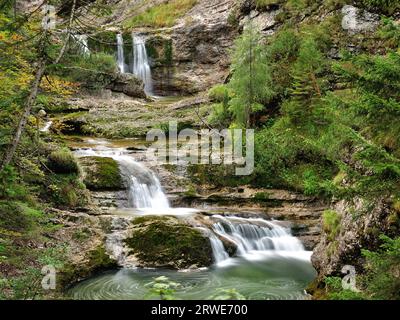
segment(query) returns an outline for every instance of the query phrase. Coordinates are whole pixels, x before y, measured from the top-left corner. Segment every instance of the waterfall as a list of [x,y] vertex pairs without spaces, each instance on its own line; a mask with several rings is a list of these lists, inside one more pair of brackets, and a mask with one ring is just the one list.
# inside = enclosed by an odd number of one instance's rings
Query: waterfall
[[53,123],[53,121],[47,121],[44,126],[40,129],[40,132],[44,132],[45,133],[49,132],[50,129]]
[[126,154],[126,149],[110,148],[103,146],[96,149],[80,149],[74,152],[78,157],[93,156],[113,158],[119,164],[122,176],[125,178],[128,188],[127,187],[128,197],[128,204],[130,208],[159,210],[171,208],[167,197],[163,191],[159,180],[154,173],[154,172],[147,168],[132,157]]
[[125,65],[124,50],[124,46],[123,37],[121,33],[117,34],[117,62],[119,70],[121,73],[125,73],[126,71]]
[[209,237],[213,254],[214,262],[217,264],[229,259],[229,255],[226,251],[222,242],[218,237],[213,234],[209,236]]
[[145,39],[138,35],[132,34],[133,48],[133,73],[140,79],[144,82],[145,86],[145,93],[151,94],[153,90],[153,86],[151,73],[151,69],[149,63],[148,57],[145,44]]
[[[211,217],[215,222],[211,229],[219,236],[235,244],[237,248],[237,255],[245,257],[258,254],[256,252],[263,252],[285,254],[300,257],[304,256],[305,251],[301,242],[290,234],[290,229],[279,226],[276,222],[261,219],[232,217],[224,217],[219,215],[215,215]],[[210,237],[215,263],[222,262],[221,257],[228,256],[220,239],[211,239]]]
[[169,202],[165,194],[162,189],[160,181],[153,172],[141,164],[137,162],[130,156],[118,156],[116,159],[120,165],[122,173],[128,180],[128,198],[130,207],[141,209],[166,209],[170,208]]
[[80,53],[85,56],[89,56],[90,55],[90,51],[88,45],[88,39],[87,35],[83,34],[76,34],[78,35],[74,35],[74,37],[78,45]]

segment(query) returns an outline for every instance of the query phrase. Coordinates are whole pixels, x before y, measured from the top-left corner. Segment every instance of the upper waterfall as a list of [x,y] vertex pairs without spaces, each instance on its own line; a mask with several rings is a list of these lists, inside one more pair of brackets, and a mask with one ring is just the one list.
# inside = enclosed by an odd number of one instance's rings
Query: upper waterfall
[[78,45],[80,53],[85,56],[89,56],[90,54],[90,50],[88,44],[88,36],[84,34],[75,34],[74,37]]
[[151,69],[149,63],[148,57],[145,44],[145,40],[143,37],[136,34],[132,34],[133,48],[133,66],[132,73],[136,75],[140,79],[144,82],[145,88],[145,93],[151,94],[153,90],[153,83],[151,73]]
[[124,50],[124,44],[122,34],[118,33],[117,36],[117,61],[119,70],[121,73],[125,73],[126,71],[125,65]]

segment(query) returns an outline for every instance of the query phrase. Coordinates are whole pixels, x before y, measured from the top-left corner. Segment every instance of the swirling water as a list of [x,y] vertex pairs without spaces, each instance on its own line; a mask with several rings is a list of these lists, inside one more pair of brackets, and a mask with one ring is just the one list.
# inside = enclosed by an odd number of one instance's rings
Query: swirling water
[[272,256],[255,261],[251,261],[238,257],[228,267],[213,267],[206,270],[183,272],[169,270],[125,269],[108,272],[82,282],[70,289],[69,294],[72,299],[95,300],[140,300],[146,298],[149,289],[144,285],[152,281],[154,277],[166,276],[173,281],[179,282],[181,286],[176,293],[176,298],[191,300],[206,300],[220,289],[235,289],[248,299],[266,300],[271,299],[287,299],[294,300],[308,298],[303,289],[315,276],[315,272],[308,261],[285,257]]

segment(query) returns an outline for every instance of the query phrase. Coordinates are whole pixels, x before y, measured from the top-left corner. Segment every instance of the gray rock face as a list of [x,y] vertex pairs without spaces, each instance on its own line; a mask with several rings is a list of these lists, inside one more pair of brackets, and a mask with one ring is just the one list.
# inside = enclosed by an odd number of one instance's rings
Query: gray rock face
[[131,74],[124,74],[118,73],[116,77],[111,84],[106,87],[114,92],[118,92],[123,93],[131,97],[140,98],[145,98],[146,96],[144,89],[144,85],[142,81]]
[[350,33],[357,33],[371,31],[375,30],[379,24],[379,19],[380,21],[379,15],[371,13],[365,11],[350,5],[345,5],[342,9],[343,18],[342,19],[342,28]]
[[325,276],[337,275],[341,275],[341,269],[346,265],[351,265],[355,267],[358,272],[362,272],[364,267],[364,260],[361,254],[362,249],[376,250],[379,245],[379,235],[383,233],[390,235],[393,231],[393,223],[391,222],[389,205],[383,200],[375,203],[373,207],[369,208],[367,203],[360,199],[356,199],[353,204],[346,201],[339,202],[333,207],[341,219],[339,232],[334,239],[330,238],[324,231],[321,237],[321,240],[316,247],[312,256],[312,262],[318,273],[318,279],[323,280]]
[[[147,43],[152,44],[152,50],[158,52],[157,57],[153,61],[152,75],[156,92],[163,93],[194,94],[205,90],[218,83],[224,82],[229,73],[229,51],[237,34],[237,30],[228,21],[229,15],[236,2],[232,0],[199,0],[195,6],[181,18],[173,28],[157,30],[151,30],[148,35]],[[171,61],[166,61],[163,52],[167,41],[171,41],[172,57]],[[165,41],[159,41],[161,36]]]
[[281,11],[278,9],[260,13],[260,12],[253,10],[240,21],[240,25],[245,29],[250,23],[252,28],[266,35],[271,35],[274,33],[274,29],[278,24],[275,18]]

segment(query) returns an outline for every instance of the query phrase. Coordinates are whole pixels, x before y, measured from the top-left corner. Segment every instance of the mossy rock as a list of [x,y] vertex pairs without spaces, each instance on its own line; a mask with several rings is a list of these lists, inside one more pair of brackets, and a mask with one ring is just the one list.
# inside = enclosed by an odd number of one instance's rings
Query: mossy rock
[[143,267],[160,267],[176,269],[183,269],[191,267],[204,267],[212,264],[212,251],[210,241],[198,230],[173,217],[146,216],[148,217],[139,217],[132,221],[134,228],[131,237],[125,240],[128,247],[132,249],[131,253],[135,255]]
[[89,190],[95,191],[118,190],[124,190],[125,188],[121,175],[120,169],[118,164],[115,160],[111,158],[101,157],[85,157],[80,159],[80,163],[82,167],[84,175],[84,182],[86,186]]
[[61,270],[58,275],[58,289],[63,290],[68,287],[69,287],[75,283],[92,276],[97,273],[118,268],[117,262],[110,258],[105,249],[103,244],[98,246],[98,247],[88,252],[86,256],[85,263],[76,264],[70,263],[65,264]]

